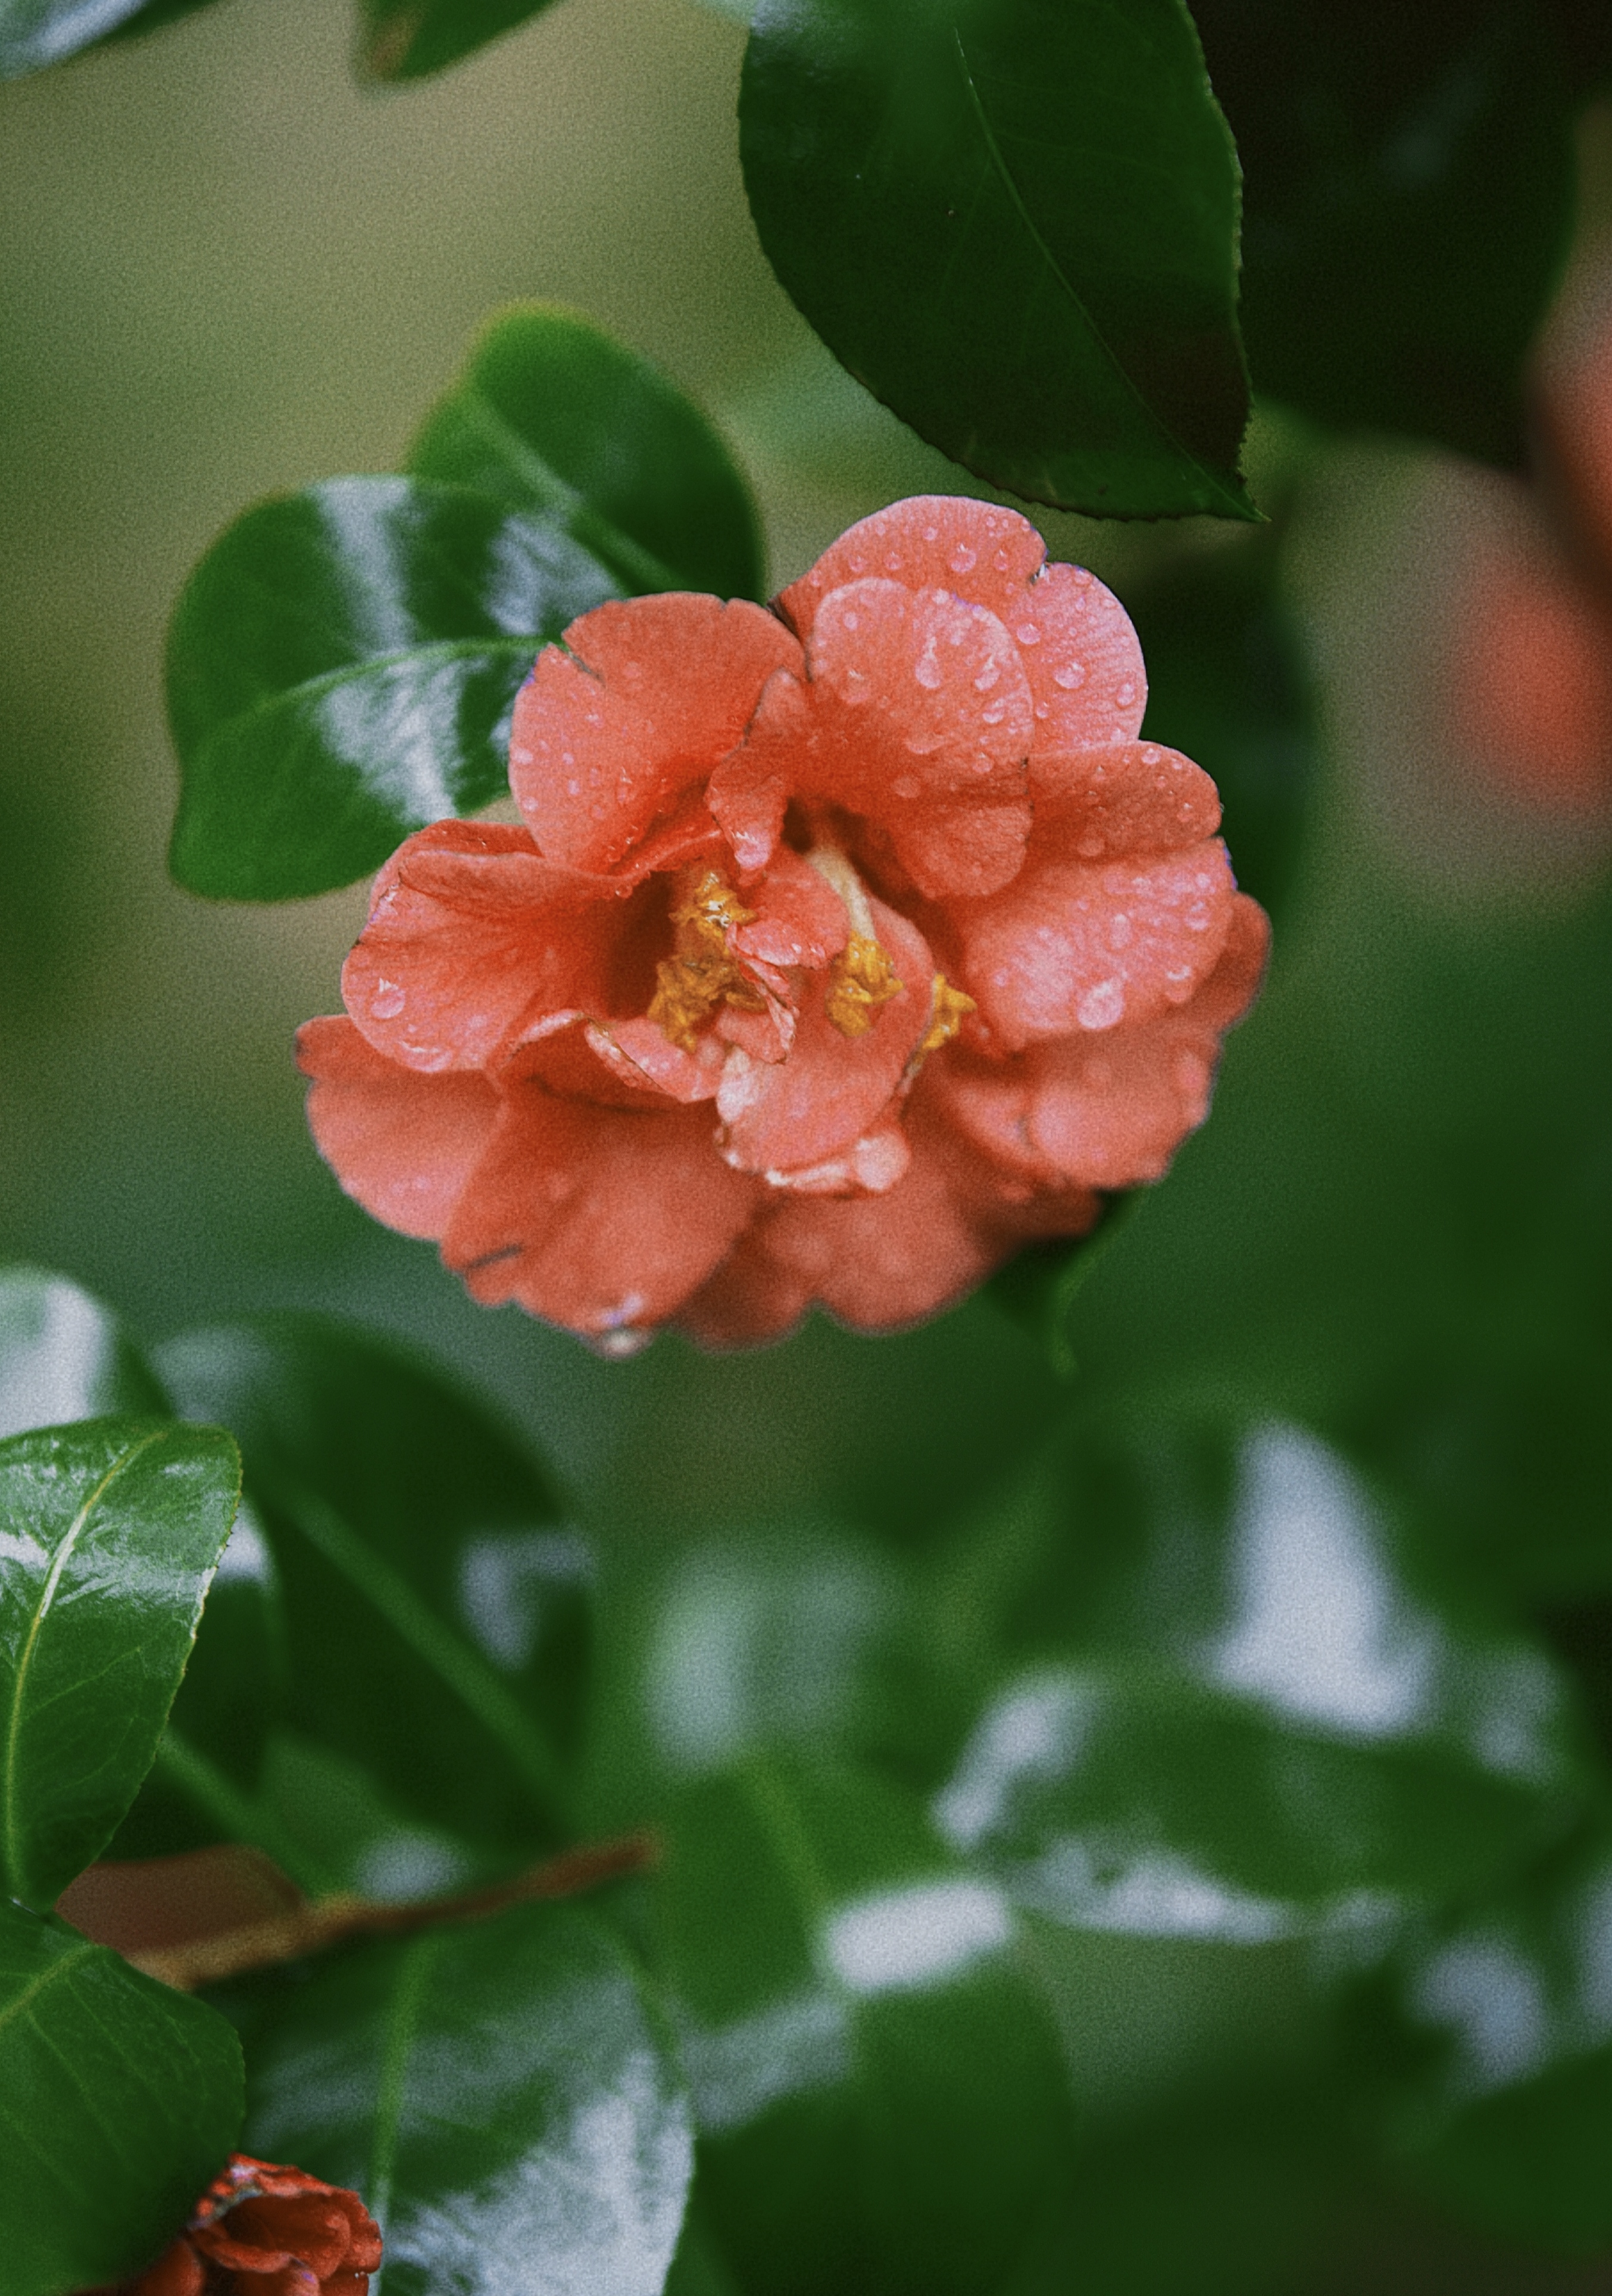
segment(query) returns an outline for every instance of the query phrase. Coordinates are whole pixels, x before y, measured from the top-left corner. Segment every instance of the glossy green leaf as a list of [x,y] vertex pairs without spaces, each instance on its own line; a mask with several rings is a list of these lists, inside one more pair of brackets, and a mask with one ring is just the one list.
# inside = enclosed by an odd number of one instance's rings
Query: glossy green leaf
[[1039,1997],[1015,1921],[1000,1890],[946,1855],[913,1799],[855,1770],[773,1759],[691,1786],[667,1815],[666,1868],[655,1893],[662,1967],[678,2019],[701,2139],[701,2188],[712,2237],[737,2282],[753,2296],[856,2286],[940,2296],[995,2285],[1045,2226],[1058,2201],[1072,2136],[1071,2107],[1051,2019]]
[[0,1269],[0,1438],[81,1418],[119,1413],[155,1415],[168,1412],[168,1402],[154,1374],[110,1311],[67,1278],[26,1267]]
[[1387,1924],[1507,1871],[1574,1823],[1591,1785],[1566,1687],[1541,1645],[1489,1619],[1451,1608],[1412,1567],[1385,1504],[1348,1460],[1305,1429],[1272,1423],[1242,1432],[1222,1425],[1117,1441],[1085,1432],[1046,1478],[1042,1529],[1023,1546],[1018,1591],[1002,1596],[1004,1638],[1037,1655],[994,1696],[936,1809],[959,1850],[988,1857],[1023,1901],[1076,1929],[1257,1939]]
[[844,365],[926,439],[984,479],[1034,500],[1110,516],[1255,515],[1236,468],[1248,402],[1236,319],[1238,163],[1184,6],[1170,0],[762,0],[747,53],[740,119],[747,187],[763,245],[782,283]]
[[213,2010],[139,1975],[114,1953],[87,1942],[65,1925],[0,1901],[0,2209],[6,2296],[58,2296],[123,2280],[149,2263],[165,2246],[228,2154],[241,2120],[242,2079],[240,2046],[228,2023]]
[[543,12],[551,0],[362,0],[360,60],[362,70],[381,81],[399,83],[422,78],[445,69]]
[[184,1337],[160,1351],[160,1369],[183,1410],[233,1427],[242,1445],[249,1491],[276,1567],[284,1624],[287,1718],[299,1734],[364,1773],[398,1812],[506,1864],[532,1857],[563,1832],[587,1683],[590,1556],[575,1531],[563,1525],[552,1484],[521,1444],[431,1369],[365,1335],[308,1319],[281,1318]]
[[0,79],[18,78],[66,59],[101,38],[139,7],[139,0],[0,0]]
[[582,316],[555,307],[528,306],[501,315],[482,335],[462,377],[430,415],[409,456],[408,468],[419,479],[462,484],[568,533],[632,592],[683,589],[759,599],[765,584],[760,533],[749,492],[719,437],[698,409],[658,369]]
[[580,1909],[538,1906],[402,1941],[364,1945],[234,1989],[225,2004],[241,2028],[248,2060],[247,2145],[268,2158],[289,2159],[362,2194],[384,2231],[386,2296],[506,2296],[519,2289],[588,2292],[586,2296],[658,2296],[679,2235],[693,2152],[686,2101],[660,2021],[619,1945],[598,1918]]
[[0,1887],[44,1911],[107,1841],[147,1771],[188,1657],[208,1584],[232,1526],[241,1484],[235,1446],[220,1431],[126,1419],[104,1419],[11,1438],[0,1448]]
[[1330,0],[1297,13],[1282,0],[1194,0],[1211,78],[1235,134],[1245,176],[1241,317],[1255,386],[1330,422],[1404,430],[1468,453],[1513,461],[1521,454],[1523,359],[1546,308],[1566,251],[1574,204],[1573,103],[1566,60],[1549,11],[1525,0],[1430,0],[1412,8],[1382,0]]
[[508,722],[515,694],[541,645],[619,587],[601,564],[565,535],[466,489],[401,478],[338,479],[249,510],[219,538],[192,575],[176,609],[168,636],[167,700],[184,778],[169,863],[178,881],[194,891],[238,899],[282,899],[323,891],[372,870],[415,827],[487,804],[506,788]]
[[1417,1939],[1395,1971],[1401,2013],[1434,2052],[1422,2077],[1407,2089],[1389,2126],[1401,2164],[1452,2210],[1510,2239],[1587,2254],[1612,2241],[1612,2199],[1604,2169],[1612,2138],[1612,1841],[1603,1830],[1513,1890],[1471,1906]]

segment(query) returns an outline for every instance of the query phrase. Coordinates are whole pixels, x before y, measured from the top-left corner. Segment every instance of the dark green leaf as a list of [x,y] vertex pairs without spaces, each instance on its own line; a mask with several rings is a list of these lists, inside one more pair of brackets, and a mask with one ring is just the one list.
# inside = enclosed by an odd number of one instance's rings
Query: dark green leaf
[[430,414],[410,455],[408,468],[418,478],[469,486],[520,512],[565,530],[632,592],[683,589],[758,599],[765,589],[761,542],[753,503],[722,441],[697,408],[659,370],[584,318],[559,308],[535,306],[513,309],[495,321],[478,343],[464,374]]
[[363,0],[360,62],[364,71],[386,82],[405,82],[424,78],[453,64],[542,12],[550,0]]
[[1397,1970],[1403,2014],[1434,2045],[1434,2061],[1400,2103],[1395,2131],[1403,2163],[1448,2207],[1513,2240],[1582,2252],[1602,2249],[1612,2236],[1612,2200],[1604,2167],[1612,2141],[1612,1842],[1603,1832],[1505,1897],[1476,1906],[1417,1940]]
[[38,1427],[114,1413],[155,1415],[168,1412],[168,1402],[154,1375],[110,1310],[68,1279],[23,1267],[0,1271],[0,1439]]
[[1255,515],[1236,468],[1248,402],[1236,324],[1238,162],[1184,6],[1167,0],[762,0],[747,53],[740,119],[747,186],[763,244],[783,284],[845,365],[925,438],[988,481],[1034,500],[1109,516]]
[[44,1910],[106,1843],[147,1771],[188,1657],[208,1584],[233,1522],[241,1482],[235,1446],[220,1431],[111,1418],[18,1436],[0,1445],[0,1889]]
[[284,1611],[288,1715],[295,1728],[333,1756],[356,1765],[400,1812],[505,1861],[528,1858],[561,1832],[586,1685],[590,1560],[577,1534],[561,1525],[553,1487],[520,1445],[431,1370],[364,1335],[307,1319],[288,1318],[184,1337],[160,1351],[160,1368],[182,1409],[232,1426],[241,1442],[250,1493],[274,1554]]
[[1243,324],[1255,386],[1330,422],[1404,430],[1469,453],[1514,461],[1521,454],[1522,360],[1542,317],[1565,253],[1574,203],[1573,105],[1565,60],[1547,12],[1526,0],[1429,0],[1411,8],[1388,0],[1328,0],[1298,14],[1283,0],[1193,0],[1214,86],[1229,116],[1244,169]]
[[487,804],[507,787],[507,727],[515,693],[539,649],[577,615],[618,592],[613,578],[574,541],[469,490],[400,478],[339,479],[248,511],[214,545],[190,578],[169,627],[167,696],[184,780],[170,859],[175,876],[192,890],[228,898],[281,899],[326,890],[376,867],[407,833],[430,821]]
[[242,2088],[241,2053],[235,2035],[217,2012],[137,1974],[117,1954],[90,1944],[64,1924],[0,1902],[0,2209],[6,2296],[53,2296],[121,2281],[151,2261],[184,2222],[200,2193],[224,2163],[240,2126]]
[[139,0],[0,0],[0,79],[18,78],[61,62],[94,43],[125,19],[139,5]]
[[596,1917],[571,1908],[531,1906],[482,1923],[349,1949],[307,1972],[277,1975],[239,1988],[226,2005],[241,2026],[249,2064],[247,2144],[267,2157],[291,2160],[363,2194],[385,2234],[385,2296],[510,2296],[517,2289],[586,2292],[586,2296],[657,2296],[677,2242],[692,2159],[687,2106],[660,2026],[619,1946]]
[[1517,1633],[1446,1604],[1409,1569],[1390,1511],[1346,1459],[1305,1430],[1271,1423],[1243,1434],[1212,1426],[1119,1441],[1084,1432],[1045,1482],[1040,1537],[1022,1541],[1019,1587],[1001,1593],[1003,1638],[1037,1654],[991,1702],[937,1809],[960,1850],[988,1855],[1021,1899],[1075,1929],[1271,1939],[1393,1921],[1506,1870],[1572,1823],[1588,1788],[1568,1700],[1544,1650]]
[[852,2287],[935,2296],[997,2285],[1051,2215],[1072,2140],[1071,2108],[1051,2020],[1039,1997],[1013,1916],[999,1889],[946,1856],[914,1800],[852,1771],[773,1761],[692,1786],[668,1816],[666,1872],[657,1892],[659,1934],[701,2133],[701,2185],[709,2227],[738,2283],[756,2296]]
[[108,1849],[114,1857],[140,1857],[171,1854],[222,1841],[251,1839],[273,1853],[299,1880],[312,1880],[312,1869],[300,1870],[283,1833],[271,1840],[263,1830],[264,1763],[284,1702],[284,1627],[272,1554],[250,1503],[243,1501],[209,1589],[197,1639],[152,1767]]

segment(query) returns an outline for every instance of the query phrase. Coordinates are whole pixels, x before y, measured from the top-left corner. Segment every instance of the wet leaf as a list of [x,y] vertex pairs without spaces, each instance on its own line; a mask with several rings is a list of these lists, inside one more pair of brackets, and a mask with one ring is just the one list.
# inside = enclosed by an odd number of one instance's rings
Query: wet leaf
[[69,1279],[31,1267],[11,1267],[0,1272],[0,1438],[83,1418],[120,1413],[156,1415],[168,1412],[168,1402],[154,1374],[112,1312]]
[[236,1447],[221,1431],[127,1419],[104,1419],[10,1438],[0,1452],[0,1884],[9,1895],[44,1911],[106,1843],[148,1770],[192,1647],[206,1590],[233,1519],[241,1480]]
[[169,860],[174,875],[192,890],[233,899],[284,899],[329,890],[375,868],[413,829],[487,804],[506,789],[508,725],[515,693],[544,643],[619,587],[602,566],[567,536],[466,489],[401,478],[338,479],[247,511],[215,544],[188,580],[169,627],[168,710],[182,769],[182,794]]
[[516,2288],[587,2291],[587,2296],[656,2296],[678,2241],[693,2151],[685,2097],[660,2023],[623,1950],[600,1920],[579,1909],[530,1906],[483,1923],[348,1948],[307,1971],[277,1974],[235,1988],[225,2002],[242,2030],[249,2064],[247,2145],[360,2191],[383,2228],[386,2296],[504,2296]]
[[229,2024],[214,2011],[135,1972],[116,1953],[88,1942],[65,1925],[0,1901],[0,2225],[4,2225],[5,2296],[55,2296],[120,2281],[150,2262],[168,2243],[229,2152],[241,2122],[242,2087],[240,2046]]

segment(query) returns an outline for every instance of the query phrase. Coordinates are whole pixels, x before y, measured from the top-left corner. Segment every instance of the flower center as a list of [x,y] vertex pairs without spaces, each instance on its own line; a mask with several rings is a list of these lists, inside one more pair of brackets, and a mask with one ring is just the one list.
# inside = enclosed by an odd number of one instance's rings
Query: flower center
[[658,987],[647,1014],[675,1045],[692,1051],[698,1029],[722,1003],[749,1011],[765,1010],[765,1000],[759,988],[748,979],[727,948],[727,932],[754,918],[720,873],[708,869],[684,873],[681,898],[670,911],[676,935],[674,955],[657,964]]

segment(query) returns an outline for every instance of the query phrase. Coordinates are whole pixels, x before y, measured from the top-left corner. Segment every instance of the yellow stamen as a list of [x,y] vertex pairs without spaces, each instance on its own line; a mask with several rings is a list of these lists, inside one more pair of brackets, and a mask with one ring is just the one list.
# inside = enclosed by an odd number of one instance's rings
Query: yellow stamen
[[904,985],[896,974],[888,955],[877,940],[861,932],[853,932],[845,949],[834,958],[830,968],[826,1013],[832,1025],[847,1037],[858,1037],[872,1028],[874,1008],[901,993]]
[[921,1054],[939,1049],[957,1036],[965,1014],[978,1009],[975,999],[949,984],[943,973],[936,972],[932,980],[930,1024],[919,1047]]
[[698,874],[689,872],[682,898],[670,913],[676,931],[675,954],[657,964],[658,988],[647,1013],[674,1044],[692,1051],[698,1029],[721,1003],[752,1011],[765,1010],[765,998],[728,953],[728,931],[755,917],[717,871],[707,869]]

